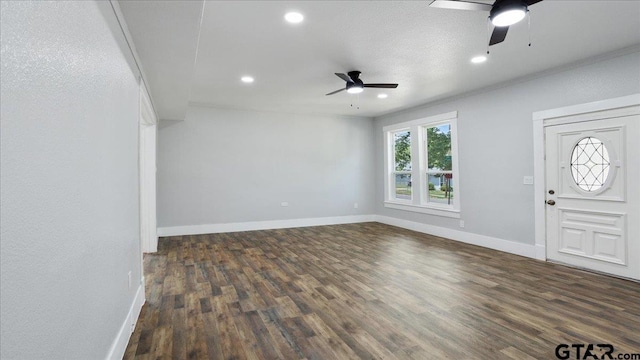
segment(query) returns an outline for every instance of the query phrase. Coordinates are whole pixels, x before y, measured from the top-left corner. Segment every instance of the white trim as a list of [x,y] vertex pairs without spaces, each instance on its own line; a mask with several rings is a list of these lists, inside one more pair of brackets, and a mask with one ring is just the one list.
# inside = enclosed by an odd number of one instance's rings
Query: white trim
[[140,185],[139,189],[140,207],[140,221],[141,247],[142,253],[157,252],[157,233],[156,188],[157,154],[157,120],[150,101],[148,92],[145,87],[141,85],[140,90],[139,129],[139,177]]
[[384,201],[384,207],[400,210],[415,212],[445,217],[456,218],[461,218],[460,211],[448,208],[438,208],[418,205],[410,204],[399,203],[395,201],[392,202],[388,201]]
[[379,215],[375,215],[375,221],[385,224],[399,227],[460,242],[479,246],[491,249],[531,258],[536,258],[536,247],[533,245],[471,233],[447,228],[390,217]]
[[640,93],[626,96],[610,99],[581,104],[559,108],[535,112],[533,114],[533,120],[542,120],[545,122],[548,120],[560,117],[570,116],[607,110],[622,108],[640,104]]
[[394,131],[405,129],[409,129],[410,127],[415,126],[429,125],[433,123],[446,122],[450,120],[457,119],[458,113],[457,111],[452,111],[447,113],[431,116],[405,122],[388,125],[382,128],[383,132]]
[[230,223],[208,224],[184,226],[166,227],[159,227],[157,232],[159,236],[171,236],[194,235],[233,232],[261,230],[291,228],[330,225],[369,222],[374,222],[374,215],[354,215],[352,216],[324,217],[320,218],[309,218],[281,220],[261,221]]
[[[148,126],[157,124],[157,118],[154,111],[149,95],[144,84],[141,83],[140,94],[140,124],[143,125],[148,125]],[[142,83],[145,81],[141,79]]]
[[129,311],[112,344],[106,358],[108,360],[122,359],[125,353],[129,341],[132,334],[145,301],[144,277],[142,277],[133,302],[130,307]]
[[537,260],[546,261],[546,244],[535,244],[535,257]]
[[[599,120],[604,117],[609,118],[618,118],[638,114],[640,106],[634,105],[611,109],[600,110],[592,112],[583,113],[579,113],[571,115],[553,118],[544,119],[544,127],[567,124],[577,123],[596,120]],[[602,114],[606,112],[606,114]]]
[[537,258],[536,254],[541,251],[544,255],[544,247],[540,248],[536,246],[462,231],[380,215],[355,215],[348,216],[298,219],[214,224],[158,228],[158,235],[163,236],[178,236],[247,231],[317,226],[368,222],[376,222],[399,227],[457,241],[531,258]]
[[[438,216],[460,218],[460,192],[457,129],[457,110],[446,113],[394,124],[383,127],[384,157],[383,161],[384,171],[384,206],[401,210],[423,213]],[[437,126],[449,123],[451,134],[451,146],[452,168],[450,172],[456,180],[457,194],[450,205],[443,207],[428,202],[425,192],[428,181],[428,172],[425,156],[427,152],[425,141],[426,135],[424,129]],[[409,131],[411,135],[411,152],[412,170],[407,172],[395,171],[394,166],[394,143],[393,134],[401,131]],[[394,187],[395,177],[399,173],[411,173],[412,183],[418,186],[412,186],[412,198],[408,200],[396,198]]]
[[[546,219],[545,204],[542,203],[546,201],[545,186],[545,152],[544,133],[543,120],[534,118],[533,127],[533,132],[534,142],[533,144],[534,158],[534,236],[536,249],[546,249],[546,237],[545,233],[546,225],[545,223]],[[540,260],[546,260],[546,250],[541,254],[536,251],[536,258]]]
[[540,260],[546,260],[546,219],[545,202],[546,198],[545,183],[546,179],[545,170],[545,147],[544,126],[560,124],[554,120],[560,117],[576,116],[574,118],[560,123],[566,123],[584,121],[590,119],[587,117],[576,117],[579,115],[640,105],[640,93],[626,96],[593,102],[536,112],[533,113],[533,134],[534,156],[534,201],[536,258]]
[[134,64],[138,70],[142,86],[146,89],[148,94],[152,112],[153,112],[156,118],[158,118],[154,103],[153,98],[147,87],[146,79],[148,78],[145,73],[143,66],[134,43],[133,38],[128,28],[123,14],[119,4],[118,0],[109,0],[112,9],[125,40],[130,53],[133,58]]

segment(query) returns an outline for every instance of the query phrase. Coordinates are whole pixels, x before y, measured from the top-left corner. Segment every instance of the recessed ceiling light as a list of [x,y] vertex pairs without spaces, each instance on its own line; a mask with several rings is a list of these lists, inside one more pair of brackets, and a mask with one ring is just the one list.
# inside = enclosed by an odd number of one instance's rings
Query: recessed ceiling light
[[388,96],[387,94],[381,93],[382,94],[378,94],[377,97],[381,99],[387,98]]
[[287,12],[284,17],[287,22],[297,24],[295,23],[300,23],[304,20],[304,16],[300,13],[296,12]]
[[254,78],[250,76],[243,76],[241,79],[242,82],[247,83],[252,83],[254,82]]
[[471,62],[477,64],[485,62],[487,59],[487,57],[483,55],[479,55],[481,56],[476,56],[471,59]]

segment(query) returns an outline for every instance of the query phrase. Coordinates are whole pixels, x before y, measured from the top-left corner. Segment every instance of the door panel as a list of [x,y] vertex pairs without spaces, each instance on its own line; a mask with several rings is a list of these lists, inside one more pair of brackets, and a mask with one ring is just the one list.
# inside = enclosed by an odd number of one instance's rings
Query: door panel
[[640,172],[640,116],[635,115],[545,127],[546,200],[547,256],[550,260],[630,278],[640,279],[640,183],[638,179]]
[[558,208],[558,212],[560,219],[560,227],[561,231],[559,253],[571,254],[623,265],[627,263],[626,256],[627,240],[624,214],[604,213]]

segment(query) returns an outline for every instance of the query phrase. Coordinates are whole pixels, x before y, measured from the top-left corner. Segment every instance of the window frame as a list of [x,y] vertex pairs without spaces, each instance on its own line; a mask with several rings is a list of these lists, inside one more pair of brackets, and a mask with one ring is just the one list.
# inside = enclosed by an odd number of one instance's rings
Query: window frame
[[[390,164],[391,169],[390,176],[393,180],[392,184],[395,184],[395,175],[409,175],[413,182],[413,165],[414,161],[413,156],[413,145],[414,141],[410,131],[410,128],[406,127],[407,128],[400,128],[389,132],[390,140],[390,149],[391,153]],[[396,170],[395,147],[395,134],[404,132],[409,132],[411,141],[411,170]],[[411,199],[402,199],[396,197],[396,189],[393,185],[390,194],[390,198],[395,202],[405,204],[412,204],[414,199],[413,186],[411,186]]]
[[[457,111],[451,112],[390,125],[383,127],[384,151],[384,207],[453,218],[460,218],[460,181],[458,166]],[[452,167],[451,172],[455,181],[454,196],[450,205],[427,201],[428,182],[426,129],[445,124],[451,124],[451,145]],[[412,200],[395,198],[395,172],[395,160],[394,155],[395,148],[394,133],[409,130],[411,139],[411,171],[405,172],[411,174],[412,188]],[[442,171],[438,173],[445,173],[450,171]]]

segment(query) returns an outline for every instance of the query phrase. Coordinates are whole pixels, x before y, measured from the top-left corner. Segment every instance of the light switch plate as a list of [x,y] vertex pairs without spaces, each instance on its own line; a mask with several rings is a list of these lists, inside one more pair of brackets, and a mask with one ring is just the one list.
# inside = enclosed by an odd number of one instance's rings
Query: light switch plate
[[534,177],[532,176],[524,176],[523,180],[523,184],[528,185],[533,185],[534,183]]

